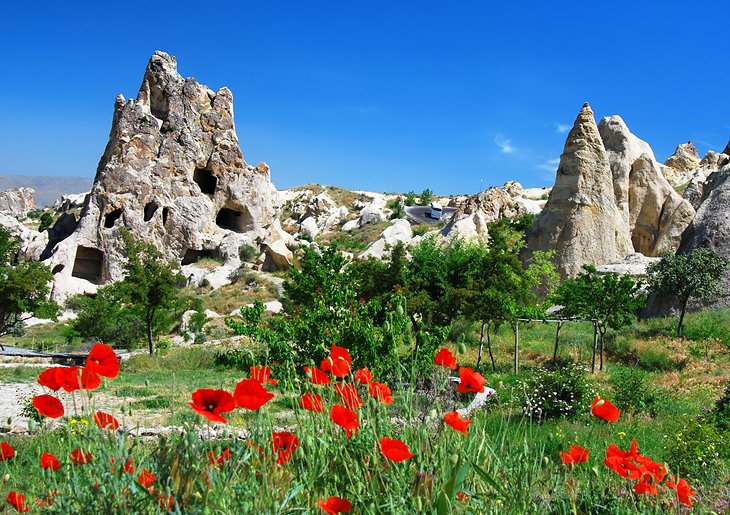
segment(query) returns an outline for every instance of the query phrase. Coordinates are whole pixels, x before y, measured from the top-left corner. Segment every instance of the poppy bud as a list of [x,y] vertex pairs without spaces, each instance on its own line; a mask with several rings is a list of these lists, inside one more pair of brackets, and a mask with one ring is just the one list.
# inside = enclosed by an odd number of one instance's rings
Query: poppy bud
[[549,465],[550,461],[550,459],[546,456],[544,456],[543,461],[544,465]]
[[421,513],[423,512],[423,505],[422,500],[420,496],[418,496],[415,498],[416,512]]
[[303,442],[303,447],[309,448],[313,447],[314,443],[313,438],[308,433],[304,438],[302,444]]
[[449,460],[452,466],[456,466],[459,460],[459,456],[457,455],[454,455],[450,456]]
[[11,474],[7,473],[3,476],[3,482],[8,482],[10,479],[10,475]]
[[599,472],[598,470],[595,466],[591,468],[591,471],[594,476],[594,477],[598,478],[599,476]]
[[296,454],[299,459],[303,459],[305,458],[305,454],[304,450],[302,446],[298,446],[296,450]]
[[36,424],[35,420],[31,419],[29,419],[28,422],[28,429],[30,433],[31,433],[35,432],[36,428]]
[[404,310],[403,308],[400,304],[396,306],[396,314],[399,316],[403,316],[404,312]]
[[461,354],[465,354],[466,352],[466,346],[464,342],[460,342],[458,346],[458,352]]
[[437,410],[435,409],[431,409],[429,413],[429,418],[432,419],[436,419],[438,415]]

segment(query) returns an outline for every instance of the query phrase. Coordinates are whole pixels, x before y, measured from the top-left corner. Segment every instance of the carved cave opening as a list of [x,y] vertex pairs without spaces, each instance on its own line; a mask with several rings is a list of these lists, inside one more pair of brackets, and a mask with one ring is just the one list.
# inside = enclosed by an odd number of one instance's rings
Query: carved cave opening
[[206,258],[211,259],[216,259],[218,255],[217,251],[212,249],[187,249],[181,262],[181,265],[186,265],[191,264]]
[[243,233],[252,229],[253,225],[251,217],[247,210],[245,211],[237,210],[223,207],[218,213],[216,219],[216,223],[220,228],[233,231],[239,233]]
[[164,207],[162,211],[162,214],[163,226],[165,225],[168,219],[170,211],[170,208],[166,207]]
[[155,203],[154,202],[150,202],[145,205],[144,210],[144,221],[146,222],[150,221],[156,212],[159,206]]
[[104,228],[112,228],[117,220],[121,217],[122,213],[122,209],[120,208],[112,211],[108,213],[104,216]]
[[217,184],[217,178],[213,175],[211,171],[203,169],[195,169],[193,176],[194,181],[200,188],[202,193],[211,195],[215,193],[216,188]]
[[73,277],[84,279],[96,284],[101,284],[102,268],[104,256],[104,252],[100,250],[90,247],[78,246],[77,249],[72,272]]
[[65,267],[65,265],[63,264],[58,264],[52,268],[52,274],[54,275],[61,272]]

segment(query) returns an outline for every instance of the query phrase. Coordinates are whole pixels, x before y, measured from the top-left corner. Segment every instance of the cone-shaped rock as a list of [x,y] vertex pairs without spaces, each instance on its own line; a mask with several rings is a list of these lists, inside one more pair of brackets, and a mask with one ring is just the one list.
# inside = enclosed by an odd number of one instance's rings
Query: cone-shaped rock
[[90,283],[98,284],[121,278],[124,253],[120,231],[125,226],[135,238],[154,244],[168,259],[186,263],[206,256],[236,261],[241,243],[253,243],[256,237],[265,234],[264,227],[273,221],[273,208],[268,167],[262,163],[253,168],[244,161],[234,126],[232,94],[226,87],[214,92],[191,78],[185,79],[178,74],[175,58],[163,52],[155,52],[148,64],[137,98],[126,101],[120,94],[116,99],[110,137],[98,167],[94,184],[75,232],[50,250],[50,265],[57,271],[54,294],[58,297],[84,289]]
[[527,235],[527,254],[539,250],[555,250],[555,267],[562,277],[577,275],[583,264],[603,264],[618,260],[633,251],[625,223],[615,203],[614,196],[613,178],[607,155],[590,107],[586,102],[581,110],[567,139],[557,172],[555,184],[543,211]]

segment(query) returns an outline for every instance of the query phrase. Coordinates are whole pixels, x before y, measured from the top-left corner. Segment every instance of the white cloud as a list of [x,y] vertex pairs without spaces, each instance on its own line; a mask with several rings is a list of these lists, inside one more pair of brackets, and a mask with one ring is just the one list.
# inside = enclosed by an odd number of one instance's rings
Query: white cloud
[[556,171],[560,161],[559,157],[554,159],[550,159],[536,166],[538,167],[536,168],[547,171],[552,172]]
[[556,130],[558,134],[564,134],[568,133],[571,128],[571,126],[566,124],[558,123],[556,125]]
[[506,138],[499,132],[494,139],[495,144],[499,146],[502,152],[508,154],[515,152],[516,148],[512,144],[511,140]]

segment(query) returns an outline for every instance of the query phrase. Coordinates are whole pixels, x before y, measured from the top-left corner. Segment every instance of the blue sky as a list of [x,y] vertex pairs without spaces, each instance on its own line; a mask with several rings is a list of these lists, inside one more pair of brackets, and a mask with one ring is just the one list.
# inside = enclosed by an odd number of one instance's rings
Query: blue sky
[[157,48],[177,56],[179,71],[214,89],[227,86],[233,91],[237,131],[246,161],[271,165],[273,182],[281,188],[312,182],[377,191],[420,191],[428,186],[438,194],[470,193],[514,179],[526,186],[551,185],[567,131],[585,100],[591,103],[597,118],[619,113],[636,135],[648,141],[661,161],[670,155],[678,143],[694,140],[702,155],[708,149],[722,150],[730,138],[729,68],[725,65],[730,44],[720,21],[730,16],[730,2],[581,2],[384,2],[373,0],[366,2],[117,2],[7,2],[3,9],[0,108],[0,174],[93,175],[107,140],[115,95],[136,96],[148,58]]

